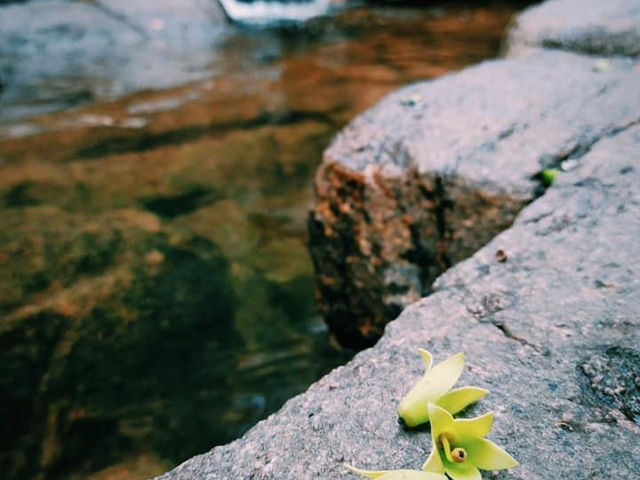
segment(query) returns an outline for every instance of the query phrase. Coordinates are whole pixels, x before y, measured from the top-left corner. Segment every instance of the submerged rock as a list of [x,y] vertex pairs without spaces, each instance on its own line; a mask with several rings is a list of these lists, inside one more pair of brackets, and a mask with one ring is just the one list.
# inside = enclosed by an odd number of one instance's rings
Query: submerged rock
[[[13,441],[1,450],[0,461],[5,478],[30,478],[41,472],[48,478],[70,471],[94,471],[120,458],[124,449],[130,449],[156,429],[152,425],[166,421],[166,410],[172,411],[173,427],[163,426],[168,435],[154,435],[157,451],[164,451],[163,456],[176,454],[163,444],[171,444],[172,429],[193,421],[193,416],[176,415],[169,385],[194,383],[183,377],[184,370],[199,371],[201,355],[209,355],[215,341],[242,342],[234,327],[235,302],[226,259],[212,242],[196,236],[172,243],[148,214],[128,211],[90,217],[58,211],[52,216],[51,207],[34,206],[0,212],[3,226],[11,225],[11,215],[20,223],[0,238],[0,264],[11,263],[13,267],[0,269],[3,294],[0,306],[4,318],[0,325],[0,410],[5,421],[0,428],[1,437]],[[140,415],[149,402],[163,406],[152,415]],[[101,443],[100,456],[92,450],[95,441]],[[218,403],[228,402],[224,392],[219,392]],[[194,446],[185,444],[183,455],[188,455]],[[200,394],[195,380],[193,395]],[[178,369],[173,359],[182,358]],[[215,380],[225,382],[225,374]]]

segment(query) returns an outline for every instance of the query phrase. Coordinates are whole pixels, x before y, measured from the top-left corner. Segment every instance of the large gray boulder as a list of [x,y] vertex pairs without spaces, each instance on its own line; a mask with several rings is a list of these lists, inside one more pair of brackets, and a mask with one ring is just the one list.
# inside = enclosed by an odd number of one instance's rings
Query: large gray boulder
[[[640,475],[640,287],[640,208],[639,127],[635,125],[596,142],[572,172],[562,174],[546,194],[521,212],[514,226],[438,280],[435,293],[408,308],[389,327],[379,343],[316,383],[304,394],[289,401],[280,412],[257,425],[241,439],[192,459],[160,479],[328,479],[351,478],[342,465],[346,461],[364,468],[419,468],[428,453],[430,440],[426,431],[405,431],[397,424],[396,405],[423,370],[416,348],[427,347],[439,360],[459,351],[467,352],[468,362],[461,384],[475,384],[492,392],[468,413],[473,415],[493,409],[497,417],[492,438],[519,459],[521,466],[485,478],[516,479],[553,479],[634,478]],[[498,249],[507,255],[496,259]]]
[[541,192],[540,171],[555,167],[567,168],[596,142],[640,120],[640,75],[633,62],[623,59],[609,59],[603,72],[597,59],[563,52],[536,50],[516,58],[489,62],[437,80],[411,85],[392,94],[346,127],[326,151],[316,178],[316,203],[310,219],[310,242],[321,309],[333,332],[343,344],[356,347],[372,343],[380,336],[385,325],[409,305],[428,293],[433,280],[447,267],[467,257],[511,224],[518,211]]

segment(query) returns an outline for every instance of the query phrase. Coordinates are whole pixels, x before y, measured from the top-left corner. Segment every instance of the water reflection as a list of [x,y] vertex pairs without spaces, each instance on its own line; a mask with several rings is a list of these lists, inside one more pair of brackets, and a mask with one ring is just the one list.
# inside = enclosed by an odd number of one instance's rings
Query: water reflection
[[[135,7],[137,22],[181,48],[160,51],[131,27],[101,12],[99,29],[72,28],[75,22],[97,19],[85,3],[42,0],[0,9],[0,62],[5,88],[0,107],[0,341],[0,417],[10,419],[0,425],[0,469],[7,478],[146,478],[210,447],[233,439],[350,355],[332,347],[324,325],[315,313],[311,266],[306,246],[306,216],[312,200],[311,178],[331,137],[345,123],[395,87],[419,79],[433,77],[496,54],[502,33],[514,9],[499,3],[483,6],[446,5],[428,9],[361,8],[311,22],[305,29],[254,31],[213,22],[190,2],[181,11],[158,15],[170,2],[100,2],[126,12]],[[44,21],[69,28],[35,29],[43,11],[52,15]],[[181,36],[182,14],[197,17],[189,32]],[[6,9],[27,9],[9,22]],[[201,79],[165,90],[152,90],[188,80]],[[123,39],[109,37],[111,26]],[[35,117],[34,112],[65,110]],[[78,53],[78,44],[95,46]]]

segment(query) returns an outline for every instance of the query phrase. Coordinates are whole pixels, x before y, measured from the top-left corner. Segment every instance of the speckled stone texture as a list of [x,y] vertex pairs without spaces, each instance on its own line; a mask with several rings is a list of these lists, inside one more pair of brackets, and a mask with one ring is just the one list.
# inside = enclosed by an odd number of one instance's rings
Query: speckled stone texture
[[432,282],[442,271],[473,253],[511,223],[520,209],[540,193],[539,173],[546,168],[564,166],[569,169],[573,160],[589,149],[593,143],[640,120],[640,87],[638,66],[626,57],[606,60],[606,71],[601,71],[599,59],[558,51],[529,50],[527,55],[511,59],[488,62],[432,82],[419,83],[397,91],[351,123],[332,143],[316,176],[316,203],[309,222],[311,252],[315,267],[320,310],[340,342],[354,348],[373,343],[381,334],[386,323],[396,317],[403,308],[429,293]]
[[510,33],[510,52],[515,53],[529,46],[538,46],[597,55],[617,55],[636,56],[640,55],[640,2],[635,0],[552,0],[528,10],[518,17]]
[[[332,372],[237,441],[194,458],[160,479],[354,479],[341,464],[346,461],[364,468],[419,468],[429,451],[429,434],[425,431],[405,431],[397,424],[396,405],[423,371],[417,347],[429,348],[437,362],[456,352],[466,351],[468,362],[460,384],[471,384],[490,389],[490,395],[466,413],[471,416],[492,410],[497,414],[492,438],[512,453],[522,465],[508,471],[484,474],[487,479],[630,479],[640,475],[639,365],[640,345],[640,126],[634,126],[595,143],[573,171],[562,174],[545,195],[523,210],[513,226],[469,259],[450,270],[435,283],[435,293],[406,309],[399,319],[391,323],[378,345],[357,355],[351,363]],[[499,249],[507,255],[500,260],[495,257]]]

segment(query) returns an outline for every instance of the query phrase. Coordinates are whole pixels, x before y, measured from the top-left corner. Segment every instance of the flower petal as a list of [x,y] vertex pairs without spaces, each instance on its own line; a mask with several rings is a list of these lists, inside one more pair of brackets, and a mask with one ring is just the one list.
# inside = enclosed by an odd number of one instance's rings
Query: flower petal
[[429,416],[425,406],[430,402],[434,402],[447,393],[457,380],[461,374],[464,363],[464,354],[460,353],[450,358],[431,368],[432,357],[430,353],[423,349],[419,349],[425,363],[426,371],[424,375],[402,400],[399,405],[398,410],[399,415],[407,426],[415,426],[429,421]]
[[419,347],[419,352],[423,359],[425,366],[425,372],[427,372],[431,369],[433,362],[433,358],[431,354],[427,350],[420,348]]
[[423,464],[422,469],[424,471],[431,472],[444,473],[445,469],[440,456],[435,440],[432,439],[432,449],[430,454],[425,463]]
[[446,469],[446,473],[454,480],[482,480],[481,475],[478,469],[471,461],[468,461],[464,463],[451,463],[447,462]]
[[454,422],[452,415],[446,410],[432,403],[428,403],[428,407],[429,419],[431,423],[431,431],[432,439],[436,441],[441,433],[446,430],[451,430],[453,426]]
[[442,473],[435,473],[416,470],[405,470],[369,471],[355,468],[345,463],[346,468],[359,475],[369,478],[384,480],[447,480],[446,476]]
[[372,479],[380,478],[384,475],[390,471],[372,471],[360,469],[357,468],[345,463],[344,466],[348,469],[354,473],[369,478],[374,478]]
[[454,436],[454,441],[455,445],[461,445],[489,434],[491,430],[494,416],[493,412],[488,412],[488,413],[479,417],[468,419],[456,419],[453,423],[452,429]]
[[452,390],[441,397],[436,402],[436,404],[447,410],[451,413],[454,414],[462,410],[471,404],[475,402],[489,393],[487,390],[477,387],[466,386]]
[[428,388],[432,395],[432,398],[439,398],[450,390],[457,381],[461,374],[464,366],[465,356],[463,353],[459,353],[432,367],[421,380],[425,382],[425,388]]
[[517,461],[503,449],[488,439],[480,438],[469,443],[466,447],[469,458],[477,467],[487,470],[496,470],[510,468],[519,465]]
[[412,427],[429,421],[427,406],[429,402],[435,401],[437,397],[433,396],[423,379],[417,383],[401,401],[398,407],[398,414],[407,426]]

